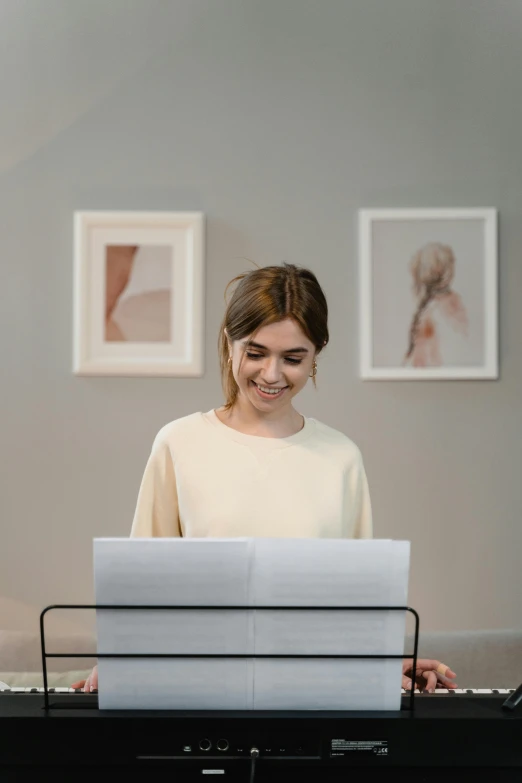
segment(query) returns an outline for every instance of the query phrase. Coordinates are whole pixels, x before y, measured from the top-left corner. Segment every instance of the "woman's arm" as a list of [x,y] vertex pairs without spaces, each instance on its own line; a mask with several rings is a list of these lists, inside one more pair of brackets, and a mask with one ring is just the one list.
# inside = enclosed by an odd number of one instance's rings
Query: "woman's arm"
[[145,469],[140,488],[130,536],[135,537],[178,537],[182,536],[179,517],[176,479],[174,466],[170,448],[160,430],[153,444],[151,453]]
[[357,456],[349,470],[347,481],[345,500],[345,536],[352,538],[373,538],[372,510],[367,479],[361,454],[357,449]]

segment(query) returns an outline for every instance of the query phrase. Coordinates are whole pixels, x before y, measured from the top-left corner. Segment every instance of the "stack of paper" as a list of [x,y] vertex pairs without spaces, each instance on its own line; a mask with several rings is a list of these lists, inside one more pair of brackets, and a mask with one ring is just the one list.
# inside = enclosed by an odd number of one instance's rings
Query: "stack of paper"
[[[381,540],[281,539],[95,539],[94,556],[96,603],[121,605],[244,606],[252,609],[152,610],[97,610],[98,653],[206,653],[258,655],[267,654],[401,654],[404,646],[405,612],[392,611],[338,611],[253,609],[257,607],[406,606],[409,565],[409,542]],[[99,701],[101,709],[210,709],[391,710],[400,708],[401,660],[239,658],[202,659],[99,658]]]

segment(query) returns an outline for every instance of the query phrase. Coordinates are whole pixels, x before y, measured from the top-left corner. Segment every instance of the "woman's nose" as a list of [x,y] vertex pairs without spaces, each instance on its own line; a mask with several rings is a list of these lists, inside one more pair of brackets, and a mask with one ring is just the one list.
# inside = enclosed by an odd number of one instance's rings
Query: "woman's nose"
[[281,372],[280,367],[278,360],[274,357],[273,359],[266,359],[263,365],[261,376],[266,383],[275,383],[279,380],[281,376]]

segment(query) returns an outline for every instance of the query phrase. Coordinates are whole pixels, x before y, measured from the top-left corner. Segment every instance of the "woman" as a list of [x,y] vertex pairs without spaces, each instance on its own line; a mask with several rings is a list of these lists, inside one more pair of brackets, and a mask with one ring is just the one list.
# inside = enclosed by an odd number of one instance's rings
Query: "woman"
[[[293,406],[293,400],[311,377],[316,382],[317,358],[329,339],[326,298],[313,272],[286,264],[258,269],[233,279],[238,284],[227,307],[219,336],[221,371],[226,403],[221,408],[204,413],[196,413],[171,422],[158,433],[141,483],[131,536],[235,537],[240,536],[341,538],[370,538],[372,533],[370,498],[361,455],[355,444],[343,434],[314,419],[303,417]],[[431,691],[438,682],[453,689],[455,674],[437,660],[418,660],[416,682]],[[97,688],[97,667],[86,680],[73,685],[88,690]],[[403,662],[403,688],[411,687],[412,659]]]

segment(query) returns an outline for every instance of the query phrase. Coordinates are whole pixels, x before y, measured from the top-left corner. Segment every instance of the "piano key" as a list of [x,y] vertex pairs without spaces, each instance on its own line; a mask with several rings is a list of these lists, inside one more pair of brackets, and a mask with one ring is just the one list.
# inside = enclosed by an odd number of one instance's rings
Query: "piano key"
[[[475,689],[447,689],[442,688],[434,690],[436,694],[462,695],[507,695],[514,692],[516,689],[487,689],[483,688]],[[4,683],[0,689],[0,694],[9,694],[13,693],[17,694],[30,693],[34,693],[43,694],[45,691],[43,687],[27,687],[15,686],[11,687]],[[62,687],[47,689],[48,694],[56,693],[79,694],[85,694],[82,688],[77,689]],[[409,696],[412,691],[401,688],[401,694]],[[415,694],[424,695],[423,691],[415,688]],[[91,692],[97,694],[97,690]]]
[[[36,693],[41,694],[45,693],[45,689],[42,687],[21,687],[16,686],[12,687],[6,685],[6,686],[0,689],[0,693]],[[55,692],[66,693],[84,693],[83,689],[62,688],[60,689],[51,688],[46,691],[50,694]]]

